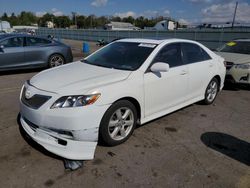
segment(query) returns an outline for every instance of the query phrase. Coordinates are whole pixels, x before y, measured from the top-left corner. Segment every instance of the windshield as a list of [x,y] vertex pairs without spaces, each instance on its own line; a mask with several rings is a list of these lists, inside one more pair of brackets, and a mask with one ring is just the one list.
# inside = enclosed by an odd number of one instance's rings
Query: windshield
[[143,43],[121,42],[115,42],[105,47],[99,51],[85,59],[83,62],[94,65],[99,66],[123,70],[135,70],[139,68],[144,62],[154,49],[157,46],[154,44]]
[[220,52],[238,53],[241,54],[250,54],[250,42],[246,41],[231,41],[233,42],[229,42],[223,46],[223,47],[218,50]]

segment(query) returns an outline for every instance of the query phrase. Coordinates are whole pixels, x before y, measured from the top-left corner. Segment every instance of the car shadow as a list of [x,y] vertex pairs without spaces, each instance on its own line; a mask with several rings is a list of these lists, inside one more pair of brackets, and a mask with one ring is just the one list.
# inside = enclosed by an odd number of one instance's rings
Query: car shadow
[[34,69],[30,69],[24,70],[26,69],[18,70],[14,70],[2,71],[0,72],[0,76],[10,75],[19,74],[34,73],[40,72],[41,71],[46,69],[43,68],[38,68]]
[[250,143],[247,142],[243,140],[241,140],[233,136],[224,133],[214,132],[207,132],[201,135],[201,140],[206,146],[223,154],[248,166],[250,166]]
[[25,131],[21,125],[20,118],[20,114],[18,114],[17,118],[17,122],[19,126],[19,131],[24,140],[33,148],[40,152],[49,157],[51,157],[55,159],[63,161],[64,159],[62,157],[55,155],[52,153],[48,151],[40,145],[33,140]]
[[250,86],[249,85],[239,84],[229,83],[225,82],[225,84],[223,90],[230,91],[234,91],[247,90],[245,91],[250,90]]

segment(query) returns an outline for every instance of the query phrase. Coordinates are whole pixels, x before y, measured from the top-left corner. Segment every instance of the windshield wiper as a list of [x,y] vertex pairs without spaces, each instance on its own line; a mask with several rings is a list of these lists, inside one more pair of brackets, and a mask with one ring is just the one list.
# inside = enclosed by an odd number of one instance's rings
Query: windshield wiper
[[79,60],[84,63],[90,64],[88,60],[84,59],[81,59],[83,60]]

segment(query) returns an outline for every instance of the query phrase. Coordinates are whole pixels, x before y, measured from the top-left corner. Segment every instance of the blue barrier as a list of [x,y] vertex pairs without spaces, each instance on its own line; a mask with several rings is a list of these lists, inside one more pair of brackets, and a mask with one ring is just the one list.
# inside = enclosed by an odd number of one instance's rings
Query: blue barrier
[[83,43],[82,49],[83,53],[89,53],[90,52],[90,48],[88,43],[84,42]]

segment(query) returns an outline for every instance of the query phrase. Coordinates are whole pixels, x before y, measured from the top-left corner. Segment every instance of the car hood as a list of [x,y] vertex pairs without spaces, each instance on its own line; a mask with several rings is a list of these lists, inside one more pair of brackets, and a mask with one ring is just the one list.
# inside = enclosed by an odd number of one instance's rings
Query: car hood
[[233,53],[223,52],[214,52],[218,55],[222,56],[225,60],[225,61],[229,62],[233,62],[235,64],[240,64],[249,63],[250,61],[250,55],[244,54]]
[[46,70],[36,75],[30,80],[30,84],[39,89],[51,92],[60,93],[70,92],[73,94],[78,91],[82,92],[91,89],[108,84],[124,80],[130,75],[131,71],[124,71],[115,69],[100,67],[87,64],[79,61],[74,63],[69,64]]

